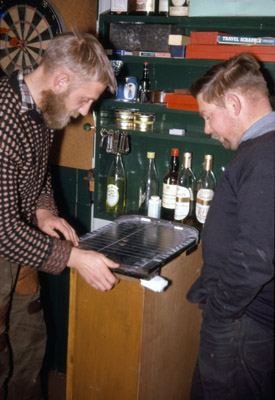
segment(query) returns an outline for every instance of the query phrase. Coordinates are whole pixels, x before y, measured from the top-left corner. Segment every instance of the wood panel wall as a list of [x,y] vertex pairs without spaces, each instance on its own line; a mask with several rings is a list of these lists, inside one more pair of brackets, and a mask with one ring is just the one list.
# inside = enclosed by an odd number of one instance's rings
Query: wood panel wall
[[[91,112],[85,117],[81,117],[71,123],[62,131],[56,132],[51,155],[51,163],[62,166],[89,170],[92,166],[93,148],[93,133],[84,131],[83,125],[87,122],[93,125],[93,118]],[[51,0],[52,4],[56,7],[62,16],[68,32],[74,29],[80,31],[87,32],[96,34],[96,24],[97,0]]]

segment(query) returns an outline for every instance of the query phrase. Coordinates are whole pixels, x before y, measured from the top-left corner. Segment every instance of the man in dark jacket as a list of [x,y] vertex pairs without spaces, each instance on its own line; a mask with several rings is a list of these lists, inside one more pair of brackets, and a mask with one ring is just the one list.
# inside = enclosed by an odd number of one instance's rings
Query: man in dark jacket
[[240,54],[213,67],[192,85],[191,92],[198,102],[200,113],[205,121],[205,133],[220,141],[225,148],[237,150],[220,181],[208,214],[205,226],[202,233],[203,265],[200,278],[195,282],[189,291],[187,297],[192,303],[199,303],[202,310],[202,318],[201,337],[197,364],[194,373],[191,400],[273,400],[272,382],[273,358],[274,275],[274,161],[275,139],[275,115],[270,104],[267,87],[258,63],[252,55]]

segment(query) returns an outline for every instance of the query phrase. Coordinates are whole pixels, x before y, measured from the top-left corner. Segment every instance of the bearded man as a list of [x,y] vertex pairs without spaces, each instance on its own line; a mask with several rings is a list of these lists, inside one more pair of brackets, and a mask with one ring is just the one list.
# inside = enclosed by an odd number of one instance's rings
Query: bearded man
[[[0,270],[0,399],[16,400],[41,399],[39,375],[44,354],[46,338],[43,314],[40,303],[40,294],[36,271],[42,271],[53,274],[60,274],[65,267],[75,268],[90,286],[101,291],[110,290],[118,281],[108,268],[117,268],[117,264],[108,259],[103,254],[79,249],[77,233],[64,219],[59,218],[53,197],[50,174],[48,168],[50,147],[52,143],[54,130],[64,128],[74,116],[87,115],[93,102],[108,88],[113,93],[116,89],[116,79],[104,50],[95,37],[89,34],[68,33],[55,37],[50,43],[43,56],[41,64],[33,71],[24,70],[16,71],[9,77],[5,77],[0,80]],[[61,240],[59,233],[66,239]]]

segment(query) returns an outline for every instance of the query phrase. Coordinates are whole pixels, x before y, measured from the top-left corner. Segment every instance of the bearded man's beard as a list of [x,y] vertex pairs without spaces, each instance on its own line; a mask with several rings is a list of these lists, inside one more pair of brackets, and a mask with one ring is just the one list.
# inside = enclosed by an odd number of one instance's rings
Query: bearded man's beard
[[72,117],[77,118],[79,114],[78,112],[68,112],[64,103],[64,100],[68,94],[68,91],[64,93],[56,94],[51,90],[46,90],[42,92],[40,108],[45,122],[48,128],[59,130],[67,126],[70,121]]

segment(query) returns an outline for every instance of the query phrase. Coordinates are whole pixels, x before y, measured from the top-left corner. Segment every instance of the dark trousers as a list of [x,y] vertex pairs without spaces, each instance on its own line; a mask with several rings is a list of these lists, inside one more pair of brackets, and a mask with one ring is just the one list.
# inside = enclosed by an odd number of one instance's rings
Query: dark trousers
[[46,342],[46,331],[42,307],[40,301],[40,289],[36,272],[27,267],[19,267],[0,258],[0,400],[39,400],[42,398],[40,384],[40,372],[45,352]]
[[191,394],[191,400],[269,400],[273,399],[273,332],[262,326],[252,319],[245,316],[238,321],[223,323],[216,321],[212,318],[204,311],[201,332],[201,339],[197,363],[194,371]]

